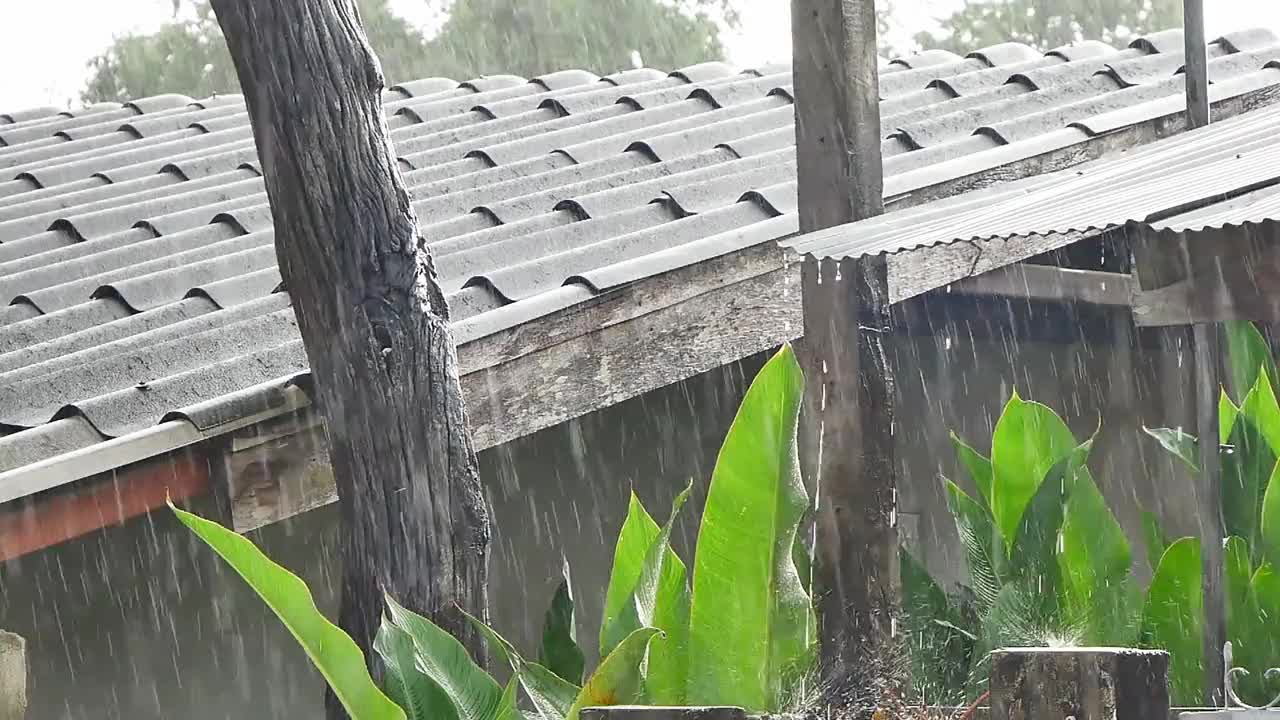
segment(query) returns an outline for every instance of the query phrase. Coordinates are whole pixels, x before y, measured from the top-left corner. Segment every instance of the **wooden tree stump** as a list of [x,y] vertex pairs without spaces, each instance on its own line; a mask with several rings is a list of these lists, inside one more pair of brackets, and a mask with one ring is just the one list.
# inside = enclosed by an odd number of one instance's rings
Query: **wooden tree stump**
[[1018,648],[995,651],[990,679],[991,720],[1165,720],[1169,717],[1168,652],[1120,648]]
[[23,720],[27,706],[27,693],[25,640],[17,634],[0,631],[0,720]]

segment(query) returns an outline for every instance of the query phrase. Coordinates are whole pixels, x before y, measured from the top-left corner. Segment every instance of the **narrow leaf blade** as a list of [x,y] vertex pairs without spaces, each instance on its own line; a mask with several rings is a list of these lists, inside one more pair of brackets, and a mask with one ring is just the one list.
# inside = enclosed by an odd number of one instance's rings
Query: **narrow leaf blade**
[[234,569],[271,609],[303,648],[309,658],[328,683],[343,706],[354,720],[404,720],[405,714],[373,682],[360,649],[349,636],[320,613],[306,584],[294,574],[272,561],[246,538],[213,522],[169,505],[180,520]]
[[641,626],[631,599],[633,589],[641,574],[645,557],[661,530],[633,491],[630,498],[627,516],[619,533],[615,548],[601,625],[600,644],[600,656],[605,657],[627,635]]
[[994,473],[991,460],[975,450],[952,432],[950,437],[959,461],[974,482],[987,508],[991,508],[992,496],[992,489]]
[[545,616],[539,655],[540,662],[568,682],[576,684],[582,681],[585,664],[584,655],[576,640],[575,607],[571,586],[569,568],[566,561],[563,565],[561,581],[557,587]]

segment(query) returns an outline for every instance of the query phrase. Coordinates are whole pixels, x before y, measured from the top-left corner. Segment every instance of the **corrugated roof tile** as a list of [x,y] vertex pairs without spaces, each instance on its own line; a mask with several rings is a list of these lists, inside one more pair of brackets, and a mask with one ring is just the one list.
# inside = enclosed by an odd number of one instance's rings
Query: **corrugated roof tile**
[[[305,372],[305,359],[276,265],[272,225],[242,97],[223,96],[201,100],[170,96],[67,112],[44,109],[0,115],[0,301],[13,301],[0,314],[0,423],[0,472],[175,417],[189,417],[209,430],[280,403],[289,384]],[[795,233],[796,196],[792,84],[785,64],[742,71],[722,63],[705,63],[675,71],[629,70],[601,78],[576,68],[531,79],[502,74],[465,82],[430,77],[386,90],[383,103],[425,237],[432,248],[461,340],[474,339],[582,301],[612,287]],[[993,46],[962,57],[943,51],[925,52],[881,66],[886,192],[899,194],[1081,142],[1096,133],[1157,117],[1181,101],[1180,32],[1151,35],[1123,50],[1088,41],[1044,53],[1014,43]],[[1280,82],[1280,47],[1266,32],[1225,36],[1210,48],[1214,97],[1232,97]]]

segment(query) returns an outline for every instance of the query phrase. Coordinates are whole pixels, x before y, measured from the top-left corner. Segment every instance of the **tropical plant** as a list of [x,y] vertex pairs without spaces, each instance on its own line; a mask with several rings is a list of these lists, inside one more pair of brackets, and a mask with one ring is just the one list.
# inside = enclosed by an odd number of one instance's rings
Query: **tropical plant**
[[[435,624],[386,597],[386,613],[374,644],[385,668],[381,690],[372,680],[359,650],[351,639],[319,613],[304,582],[266,557],[250,541],[217,524],[174,508],[180,520],[229,563],[270,607],[307,652],[353,720],[505,720],[575,720],[583,707],[629,703],[670,704],[736,704],[761,712],[791,709],[803,702],[816,656],[816,618],[795,560],[808,558],[798,531],[809,504],[799,474],[796,435],[804,380],[790,346],[785,346],[756,374],[719,453],[700,525],[690,583],[687,567],[669,543],[674,523],[693,486],[678,495],[666,523],[659,526],[634,494],[617,540],[599,636],[601,662],[584,681],[584,655],[575,637],[574,604],[567,567],[547,613],[536,661],[525,658],[512,644],[477,618],[466,616],[488,643],[492,655],[511,667],[511,679],[504,687],[476,663],[457,640]],[[531,716],[516,704],[520,688],[532,706]]]
[[[1235,402],[1225,389],[1220,393],[1218,447],[1220,463],[1220,498],[1226,531],[1224,576],[1227,595],[1227,635],[1233,646],[1235,665],[1245,669],[1235,687],[1245,702],[1266,703],[1280,691],[1280,679],[1267,679],[1265,670],[1280,664],[1280,534],[1280,482],[1272,482],[1280,472],[1280,409],[1276,396],[1277,368],[1266,339],[1251,322],[1232,322],[1224,324],[1230,389],[1239,402]],[[1199,472],[1202,457],[1198,439],[1178,428],[1147,429],[1149,434],[1195,472]],[[1147,521],[1148,533],[1158,543],[1163,534],[1153,516]],[[1198,551],[1194,558],[1196,584],[1200,582]]]
[[[915,690],[929,702],[952,702],[981,694],[990,651],[1002,646],[1033,645],[1135,645],[1181,648],[1200,641],[1198,618],[1188,623],[1182,610],[1198,606],[1198,550],[1189,539],[1172,544],[1157,563],[1155,578],[1145,599],[1131,577],[1131,546],[1085,464],[1094,438],[1078,441],[1066,425],[1048,406],[1023,400],[1015,393],[1006,405],[994,429],[988,458],[953,434],[952,441],[960,463],[978,491],[976,499],[948,478],[942,481],[966,556],[970,581],[956,594],[948,595],[905,550],[901,554],[904,613],[910,638]],[[1185,699],[1198,687],[1199,675],[1188,676],[1175,667],[1174,693]],[[1183,582],[1188,566],[1195,570],[1194,583]],[[1195,560],[1190,566],[1184,558],[1194,550]]]

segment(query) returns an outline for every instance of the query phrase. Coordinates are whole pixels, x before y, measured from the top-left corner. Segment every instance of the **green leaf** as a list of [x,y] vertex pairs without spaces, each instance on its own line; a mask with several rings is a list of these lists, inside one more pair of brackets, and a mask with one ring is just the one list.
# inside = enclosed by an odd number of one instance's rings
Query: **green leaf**
[[512,677],[506,686],[501,696],[494,720],[523,720],[524,716],[517,706],[518,690],[518,678]]
[[1169,545],[1169,540],[1162,527],[1158,516],[1151,512],[1144,510],[1142,516],[1143,533],[1148,562],[1153,571],[1158,565],[1161,557]]
[[405,632],[389,622],[385,615],[374,641],[374,649],[381,656],[385,668],[383,684],[388,696],[405,711],[410,720],[457,720],[457,712],[441,688],[416,668],[416,653],[412,638]]
[[643,682],[641,669],[650,641],[661,632],[654,628],[641,628],[627,636],[608,656],[603,659],[581,690],[566,715],[564,720],[577,720],[580,710],[587,707],[619,705],[635,703],[641,698]]
[[990,508],[992,503],[993,469],[991,460],[979,453],[952,432],[950,436],[959,461],[974,482],[984,503],[986,508]]
[[789,344],[764,365],[752,383],[723,444],[713,474],[696,547],[690,627],[689,704],[733,704],[755,711],[775,711],[781,708],[812,667],[816,656],[815,617],[791,556],[798,528],[808,503],[799,472],[796,437],[803,377]]
[[[1065,459],[1051,469],[1023,514],[1014,543],[1007,551],[1005,584],[1017,579],[1022,589],[1028,591],[1024,596],[1036,604],[1035,616],[1041,624],[1065,621],[1062,602],[1063,587],[1061,570],[1057,556],[1069,486],[1067,476],[1076,467],[1070,459]],[[1053,627],[1053,632],[1064,631],[1064,627]]]
[[649,646],[646,680],[646,693],[648,702],[661,705],[676,705],[684,703],[688,681],[688,645],[691,599],[686,576],[686,567],[670,545],[670,539],[678,514],[690,495],[693,487],[691,482],[675,499],[668,519],[647,554],[633,597],[638,617],[642,626],[656,628],[664,633]]
[[1252,592],[1251,587],[1253,572],[1249,548],[1242,538],[1233,536],[1228,538],[1224,546],[1224,573],[1226,592],[1227,629],[1229,638],[1240,638],[1246,646],[1256,627],[1251,597]]
[[1280,590],[1280,575],[1272,563],[1263,563],[1255,572],[1251,581],[1251,596],[1255,639],[1251,653],[1257,658],[1237,655],[1238,665],[1246,667],[1251,673],[1246,682],[1240,684],[1244,701],[1262,705],[1280,694],[1280,679],[1266,679],[1265,671],[1280,664]]
[[1271,387],[1275,386],[1278,379],[1277,370],[1268,342],[1255,325],[1247,321],[1228,321],[1223,324],[1232,389],[1239,398],[1252,388],[1262,376],[1270,380]]
[[1180,705],[1194,705],[1201,701],[1203,690],[1203,663],[1204,651],[1202,640],[1203,598],[1199,539],[1188,537],[1173,542],[1161,558],[1150,583],[1142,616],[1141,635],[1144,646],[1167,650],[1170,654],[1170,684],[1174,702]]
[[440,687],[455,709],[459,720],[494,720],[502,710],[504,689],[471,659],[464,646],[444,630],[426,618],[407,610],[388,594],[385,598],[390,622],[413,638],[417,668]]
[[569,566],[565,560],[562,564],[562,578],[553,596],[552,602],[545,615],[539,658],[540,663],[568,682],[575,684],[581,683],[585,665],[584,655],[576,640],[575,607],[571,586]]
[[1251,418],[1241,413],[1234,424],[1228,444],[1223,450],[1221,457],[1221,498],[1226,534],[1242,537],[1256,555],[1260,550],[1260,524],[1262,515],[1264,494],[1276,464],[1276,455]]
[[1180,428],[1149,428],[1143,427],[1144,432],[1158,441],[1161,446],[1178,458],[1194,471],[1199,472],[1199,454],[1197,438],[1193,435],[1186,433]]
[[1108,644],[1121,645],[1131,632],[1127,600],[1131,559],[1131,549],[1120,524],[1110,510],[1105,499],[1087,469],[1082,468],[1071,487],[1064,511],[1060,549],[1057,555],[1063,586],[1063,599],[1069,617],[1083,619],[1086,627],[1085,643],[1095,645]]
[[969,621],[918,561],[904,549],[900,549],[899,554],[903,614],[915,695],[931,705],[956,700],[966,681],[978,627],[966,627]]
[[1261,527],[1260,537],[1262,554],[1273,566],[1280,567],[1280,462],[1273,469],[1263,500],[1260,517]]
[[1271,382],[1265,374],[1258,375],[1257,383],[1246,396],[1239,409],[1239,414],[1249,419],[1261,435],[1267,440],[1268,446],[1274,454],[1280,455],[1280,409]]
[[1004,540],[1011,549],[1024,513],[1052,468],[1082,450],[1081,463],[1088,452],[1088,443],[1080,445],[1062,420],[1048,407],[1038,403],[1021,400],[1015,393],[1009,401],[996,425],[992,442],[993,481],[991,503],[992,514]]
[[611,573],[607,589],[600,635],[600,657],[606,657],[618,643],[629,634],[640,627],[632,599],[632,593],[642,571],[645,558],[649,549],[660,533],[660,528],[645,509],[637,496],[632,491],[627,515],[617,539]]
[[318,669],[353,720],[404,720],[405,714],[373,682],[360,649],[349,636],[320,613],[306,584],[298,577],[272,561],[247,539],[215,523],[179,509],[170,503],[170,507],[180,520],[233,568],[271,609],[302,647],[313,664]]
[[576,684],[571,683],[542,665],[526,661],[514,646],[495,630],[471,614],[460,610],[469,623],[481,634],[493,655],[507,662],[531,699],[540,717],[544,720],[563,720],[580,689]]
[[1002,582],[1005,560],[1005,553],[1002,540],[996,530],[989,512],[954,483],[944,478],[948,506],[955,520],[960,540],[965,549],[971,587],[976,597],[981,612],[985,612],[994,603]]
[[1227,444],[1234,426],[1240,410],[1231,400],[1224,389],[1220,392],[1218,414],[1219,412],[1219,444],[1223,445]]

